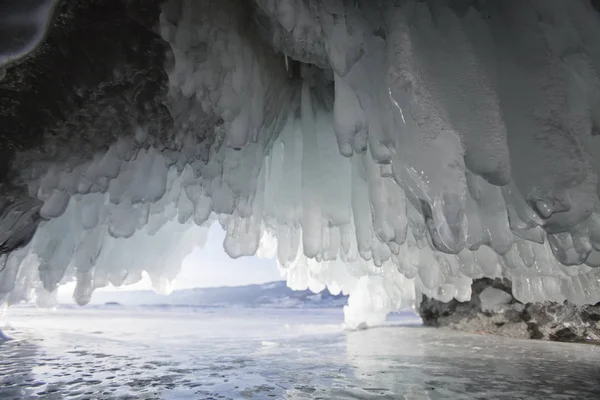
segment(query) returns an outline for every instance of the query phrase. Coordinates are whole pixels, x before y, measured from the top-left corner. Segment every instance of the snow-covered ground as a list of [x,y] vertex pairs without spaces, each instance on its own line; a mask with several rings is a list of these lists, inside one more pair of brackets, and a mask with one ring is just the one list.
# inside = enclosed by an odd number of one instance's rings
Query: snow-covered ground
[[517,341],[495,337],[470,335],[420,327],[416,316],[407,314],[395,315],[387,326],[360,331],[344,332],[342,309],[205,308],[166,309],[97,307],[46,311],[33,308],[13,308],[9,314],[11,328],[6,332],[16,339],[0,345],[0,400],[37,398],[52,399],[363,399],[600,399],[600,349],[590,346],[530,341]]

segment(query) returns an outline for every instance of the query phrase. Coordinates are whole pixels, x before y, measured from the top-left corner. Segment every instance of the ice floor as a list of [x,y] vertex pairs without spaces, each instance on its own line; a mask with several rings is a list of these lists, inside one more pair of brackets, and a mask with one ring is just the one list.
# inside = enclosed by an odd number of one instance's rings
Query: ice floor
[[178,310],[73,309],[51,312],[31,309],[10,309],[10,329],[5,332],[16,339],[0,345],[0,399],[249,399],[600,399],[600,348],[590,346],[513,340],[487,336],[478,336],[424,328],[398,320],[384,327],[352,332],[343,332],[341,310],[192,309]]

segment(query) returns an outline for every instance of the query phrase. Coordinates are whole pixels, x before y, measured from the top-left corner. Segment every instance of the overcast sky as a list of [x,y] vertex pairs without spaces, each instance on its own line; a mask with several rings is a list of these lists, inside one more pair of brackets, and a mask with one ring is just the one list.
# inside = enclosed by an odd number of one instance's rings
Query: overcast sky
[[[244,257],[233,260],[223,250],[223,242],[225,233],[218,223],[214,223],[210,229],[207,241],[203,249],[197,248],[184,260],[181,271],[174,284],[174,290],[202,287],[237,286],[283,280],[278,270],[274,259],[261,259],[257,257]],[[109,287],[98,290],[138,290],[151,289],[150,279],[146,277],[142,281],[134,285],[117,288]],[[59,301],[64,302],[70,301],[75,284],[72,283],[59,288]]]
[[244,257],[233,260],[223,251],[223,241],[225,237],[225,233],[217,222],[210,229],[208,239],[203,249],[197,249],[184,260],[181,272],[175,282],[175,289],[199,287],[236,286],[282,280],[274,259],[261,259],[257,257]]

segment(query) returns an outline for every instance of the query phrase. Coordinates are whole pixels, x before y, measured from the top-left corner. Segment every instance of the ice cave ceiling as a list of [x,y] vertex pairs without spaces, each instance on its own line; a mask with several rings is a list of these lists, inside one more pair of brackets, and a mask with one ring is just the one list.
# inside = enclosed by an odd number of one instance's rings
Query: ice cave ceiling
[[600,206],[598,186],[600,163],[600,19],[598,1],[582,0],[126,0],[8,0],[0,4],[0,302],[13,304],[35,295],[39,304],[52,305],[57,285],[76,279],[75,300],[84,305],[96,287],[136,282],[146,270],[158,290],[167,290],[186,255],[204,239],[208,225],[217,220],[227,232],[224,247],[229,256],[275,255],[291,287],[349,292],[348,320],[368,309],[388,312],[424,294],[444,301],[469,298],[473,277],[509,277],[515,297],[524,302],[569,300],[578,304],[600,302]]

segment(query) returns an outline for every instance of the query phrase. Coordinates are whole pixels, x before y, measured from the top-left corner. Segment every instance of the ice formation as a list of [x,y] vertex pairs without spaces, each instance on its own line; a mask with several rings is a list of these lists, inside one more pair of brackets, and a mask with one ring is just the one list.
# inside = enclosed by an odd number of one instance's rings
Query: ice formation
[[[41,201],[39,213],[44,219],[29,245],[1,256],[0,297],[11,303],[25,299],[35,289],[39,303],[50,302],[58,284],[76,278],[75,300],[84,305],[95,287],[136,281],[146,269],[158,288],[165,289],[178,270],[182,259],[202,238],[209,223],[217,220],[227,232],[223,248],[232,258],[258,254],[276,257],[292,288],[350,293],[346,316],[350,324],[376,323],[388,312],[413,303],[422,294],[444,301],[469,299],[473,277],[506,277],[512,281],[514,296],[522,302],[569,300],[578,304],[600,302],[600,206],[597,181],[600,163],[600,16],[588,0],[419,1],[353,0],[255,0],[251,2],[195,0],[170,0],[164,4],[157,30],[169,45],[167,106],[173,119],[168,145],[149,134],[150,121],[138,125],[132,134],[121,136],[103,153],[83,162],[40,162],[20,171],[31,195]],[[0,230],[0,245],[10,237],[10,229]],[[10,228],[17,222],[6,214],[1,222]]]
[[482,311],[495,312],[501,311],[504,306],[508,304],[512,301],[512,296],[508,293],[499,289],[490,286],[485,288],[479,295],[481,303],[481,307]]

